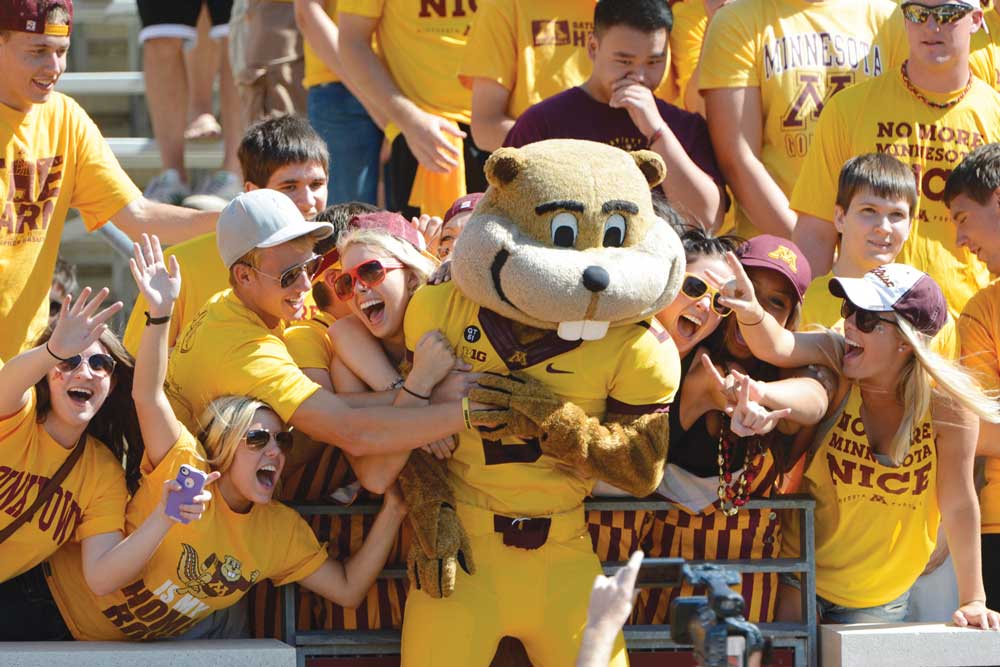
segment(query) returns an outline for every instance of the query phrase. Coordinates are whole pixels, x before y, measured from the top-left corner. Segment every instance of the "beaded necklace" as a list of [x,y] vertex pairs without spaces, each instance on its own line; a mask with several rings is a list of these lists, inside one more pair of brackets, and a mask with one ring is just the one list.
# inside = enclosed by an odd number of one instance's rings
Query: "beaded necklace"
[[905,86],[912,95],[925,104],[931,107],[939,109],[946,109],[954,106],[961,102],[970,90],[973,82],[973,77],[970,75],[964,89],[953,99],[947,102],[941,103],[935,102],[929,99],[918,90],[909,78],[907,67],[908,61],[903,61],[901,68],[902,78]]
[[736,479],[731,471],[731,455],[737,438],[730,432],[728,418],[720,431],[717,461],[719,468],[719,478],[718,495],[720,502],[720,509],[725,516],[733,516],[749,501],[750,487],[763,466],[764,456],[760,436],[755,436],[747,439],[742,470]]

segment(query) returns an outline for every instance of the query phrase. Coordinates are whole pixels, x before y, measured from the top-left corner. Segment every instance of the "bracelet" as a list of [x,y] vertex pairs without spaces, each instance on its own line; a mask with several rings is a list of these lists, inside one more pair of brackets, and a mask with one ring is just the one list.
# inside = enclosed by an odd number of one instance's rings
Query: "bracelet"
[[666,123],[662,123],[656,131],[648,138],[648,142],[647,146],[651,148],[663,135],[666,131],[667,127]]
[[757,321],[752,323],[748,323],[740,321],[737,316],[737,320],[739,324],[744,326],[751,327],[756,326],[762,323],[764,318],[764,311],[762,307],[761,317]]
[[471,419],[470,408],[470,401],[468,397],[463,397],[461,403],[464,421],[466,430],[473,430]]
[[398,378],[388,386],[384,391],[389,391],[398,389],[403,386],[405,380],[402,378]]
[[407,393],[417,398],[424,400],[430,400],[430,395],[424,396],[412,391],[405,386],[403,383],[400,388]]
[[146,320],[145,326],[156,325],[163,324],[169,322],[171,318],[170,314],[160,317],[151,317],[149,311],[144,311],[145,316]]
[[49,345],[48,341],[45,342],[45,348],[50,356],[61,362],[67,361],[73,357],[64,358],[57,355],[52,351]]

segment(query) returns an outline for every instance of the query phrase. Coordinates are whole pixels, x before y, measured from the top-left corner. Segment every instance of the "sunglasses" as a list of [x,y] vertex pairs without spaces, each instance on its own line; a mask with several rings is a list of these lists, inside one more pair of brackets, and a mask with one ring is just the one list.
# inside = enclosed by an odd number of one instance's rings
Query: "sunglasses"
[[293,436],[291,431],[282,431],[274,433],[266,429],[251,429],[245,434],[245,439],[248,449],[255,451],[263,450],[270,442],[273,438],[281,451],[287,453],[293,447]]
[[849,301],[845,299],[842,304],[841,315],[845,320],[854,315],[854,322],[857,329],[864,333],[871,333],[880,322],[885,322],[894,325],[897,323],[893,320],[881,317],[878,312],[862,309],[857,307]]
[[318,255],[313,255],[312,257],[283,271],[279,276],[275,276],[265,273],[254,267],[249,267],[259,274],[277,281],[280,283],[281,288],[286,289],[292,285],[298,278],[300,274],[304,272],[310,281],[319,268],[324,258]]
[[722,317],[728,316],[733,310],[729,307],[721,304],[719,301],[721,295],[718,290],[714,288],[702,279],[692,274],[686,274],[682,283],[681,290],[684,295],[693,299],[699,299],[708,293],[712,294],[711,306],[714,311]]
[[369,288],[376,286],[384,281],[388,272],[392,270],[405,268],[405,265],[397,261],[372,259],[361,263],[351,269],[341,273],[334,282],[334,291],[339,300],[346,301],[353,296],[355,288],[358,282]]
[[57,370],[63,374],[68,374],[74,372],[82,363],[86,363],[94,375],[104,377],[111,375],[116,367],[116,363],[113,357],[109,355],[101,353],[97,353],[85,358],[81,355],[75,355],[63,361],[59,362],[56,366]]
[[928,6],[914,2],[908,2],[901,5],[901,10],[906,20],[916,24],[925,24],[929,17],[933,16],[937,25],[946,25],[960,20],[973,11],[975,7],[962,3],[950,3],[934,6]]

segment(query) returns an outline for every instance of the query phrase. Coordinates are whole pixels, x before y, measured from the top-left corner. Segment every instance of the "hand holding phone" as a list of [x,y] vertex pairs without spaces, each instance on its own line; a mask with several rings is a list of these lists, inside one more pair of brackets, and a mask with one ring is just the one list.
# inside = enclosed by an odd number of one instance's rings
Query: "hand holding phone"
[[202,492],[208,476],[207,474],[191,466],[185,464],[180,466],[176,479],[181,488],[181,491],[172,491],[168,493],[165,514],[185,524],[190,522],[181,515],[180,506],[194,504],[194,498]]

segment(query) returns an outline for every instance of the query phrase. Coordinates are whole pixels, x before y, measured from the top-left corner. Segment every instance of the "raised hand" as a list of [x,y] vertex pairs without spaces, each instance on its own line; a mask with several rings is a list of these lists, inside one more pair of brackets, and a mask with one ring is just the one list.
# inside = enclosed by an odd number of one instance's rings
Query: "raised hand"
[[733,279],[726,280],[710,270],[706,270],[706,275],[720,286],[719,302],[732,308],[740,324],[753,324],[759,322],[764,312],[762,307],[757,301],[753,284],[742,265],[734,253],[728,252],[725,259],[735,275]]
[[168,270],[158,238],[154,235],[151,237],[143,233],[141,243],[133,243],[134,255],[129,264],[133,277],[140,292],[146,300],[152,317],[161,317],[169,314],[180,292],[181,282],[180,268],[175,256],[171,256]]
[[159,512],[173,522],[184,524],[201,519],[213,495],[207,487],[221,477],[221,471],[212,471],[207,477],[202,492],[192,498],[192,503],[179,505],[181,519],[166,514],[167,499],[170,492],[182,492],[182,487],[175,479],[167,480],[164,484],[162,495],[158,508]]
[[731,414],[731,422],[730,427],[732,432],[739,437],[746,437],[754,435],[763,435],[769,433],[784,418],[791,414],[792,410],[788,408],[775,411],[771,411],[750,399],[750,390],[749,383],[743,383],[742,387],[739,392],[739,399]]
[[85,287],[74,304],[71,295],[65,296],[54,326],[53,332],[46,344],[52,355],[63,359],[71,357],[81,352],[99,339],[107,329],[106,322],[124,306],[121,302],[116,302],[102,310],[98,310],[110,292],[108,288],[101,289],[93,298],[89,298],[92,291],[90,287]]
[[442,218],[436,216],[432,216],[425,213],[418,217],[411,218],[411,225],[420,233],[424,240],[428,251],[436,255],[443,223]]

